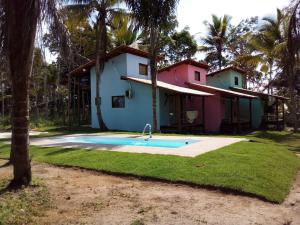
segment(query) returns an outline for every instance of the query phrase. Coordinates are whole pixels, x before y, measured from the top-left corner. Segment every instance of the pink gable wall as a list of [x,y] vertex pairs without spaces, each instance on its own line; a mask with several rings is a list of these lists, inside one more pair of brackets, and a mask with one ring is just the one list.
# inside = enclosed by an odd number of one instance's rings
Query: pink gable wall
[[[164,82],[180,86],[186,86],[185,82],[189,82],[202,84],[206,84],[206,77],[207,73],[206,69],[187,64],[182,64],[164,71],[158,73],[157,79]],[[195,72],[196,71],[200,72],[200,81],[196,81],[194,76]]]
[[[186,81],[193,83],[206,84],[206,80],[207,70],[202,68],[191,65],[188,65],[188,80]],[[195,71],[201,72],[200,73],[200,81],[196,81],[195,78]]]
[[[187,87],[186,82],[202,84],[206,85],[206,80],[207,70],[203,68],[198,67],[188,64],[182,64],[177,66],[161,72],[157,76],[157,80],[183,87]],[[224,116],[224,105],[221,97],[219,93],[214,93],[215,96],[205,97],[205,128],[206,132],[219,132],[221,123]],[[193,107],[198,108],[200,117],[199,120],[201,120],[202,116],[202,97],[193,97]],[[200,72],[200,81],[197,81],[196,82],[194,72],[196,71]]]
[[184,65],[179,65],[175,67],[170,69],[171,70],[166,70],[162,72],[158,73],[157,78],[160,81],[180,86],[186,86],[185,83],[187,81],[188,77],[188,69],[187,65],[183,64]]

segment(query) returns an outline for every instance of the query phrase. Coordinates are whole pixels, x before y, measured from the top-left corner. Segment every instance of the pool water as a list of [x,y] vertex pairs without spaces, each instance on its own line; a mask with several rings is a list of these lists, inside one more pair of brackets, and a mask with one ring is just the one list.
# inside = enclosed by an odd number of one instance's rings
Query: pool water
[[94,144],[113,145],[136,146],[156,147],[171,148],[177,148],[189,145],[190,144],[197,142],[198,141],[190,140],[169,140],[153,139],[145,140],[141,138],[116,138],[110,137],[88,136],[80,136],[78,137],[69,137],[63,138],[63,142],[78,143]]

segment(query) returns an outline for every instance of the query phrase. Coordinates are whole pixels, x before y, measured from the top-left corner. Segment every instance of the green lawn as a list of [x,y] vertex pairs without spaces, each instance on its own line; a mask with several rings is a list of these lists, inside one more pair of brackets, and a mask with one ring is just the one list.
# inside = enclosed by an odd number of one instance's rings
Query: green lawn
[[[293,151],[299,151],[300,145],[300,134],[294,134],[286,132],[256,132],[246,136],[255,142],[242,142],[193,158],[174,156],[142,154],[124,153],[76,149],[70,149],[31,147],[31,152],[33,160],[63,166],[73,166],[112,173],[137,176],[139,177],[163,180],[193,184],[208,187],[214,187],[255,196],[269,201],[278,203],[282,202],[287,195],[294,180],[297,170],[300,169],[300,159],[295,155]],[[9,153],[9,146],[0,143],[0,157],[8,157]]]

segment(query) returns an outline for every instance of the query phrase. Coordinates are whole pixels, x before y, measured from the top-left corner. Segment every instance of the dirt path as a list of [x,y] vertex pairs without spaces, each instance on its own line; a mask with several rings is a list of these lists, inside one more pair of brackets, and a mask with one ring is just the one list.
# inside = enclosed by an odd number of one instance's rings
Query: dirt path
[[[140,181],[135,179],[129,179],[105,175],[97,173],[72,169],[65,169],[42,164],[33,164],[33,171],[35,176],[43,179],[48,187],[54,205],[53,209],[47,212],[47,216],[38,220],[40,224],[64,225],[69,224],[122,225],[129,225],[138,220],[142,221],[144,225],[153,224],[176,225],[210,224],[217,225],[235,225],[254,224],[286,225],[290,224],[295,225],[300,225],[300,172],[298,173],[296,181],[290,194],[284,203],[277,205],[261,201],[253,198],[230,195],[215,191],[193,188],[180,185],[165,184],[157,182]],[[0,177],[11,176],[11,168],[0,168]],[[0,165],[6,163],[0,160]]]

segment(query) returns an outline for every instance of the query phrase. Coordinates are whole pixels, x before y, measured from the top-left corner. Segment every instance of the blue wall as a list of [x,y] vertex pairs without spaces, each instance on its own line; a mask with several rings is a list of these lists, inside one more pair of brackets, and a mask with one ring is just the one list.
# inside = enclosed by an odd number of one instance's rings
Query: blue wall
[[[122,80],[119,78],[126,75],[133,77],[148,79],[150,76],[139,75],[138,73],[139,63],[148,64],[148,60],[149,59],[129,54],[122,54],[107,61],[101,78],[100,93],[102,103],[101,107],[103,119],[108,129],[113,130],[136,131],[142,131],[146,123],[152,123],[152,93],[151,86],[130,81]],[[98,128],[98,121],[96,111],[95,99],[96,95],[96,81],[95,68],[92,68],[90,73],[91,77],[91,82],[92,128]],[[125,98],[125,108],[112,108],[112,96],[124,96],[127,89],[128,91],[131,87],[134,96],[131,99]],[[157,114],[160,115],[159,109],[159,102],[158,100],[157,110]],[[158,127],[160,127],[160,118],[158,115]],[[159,91],[156,99],[159,99]]]

